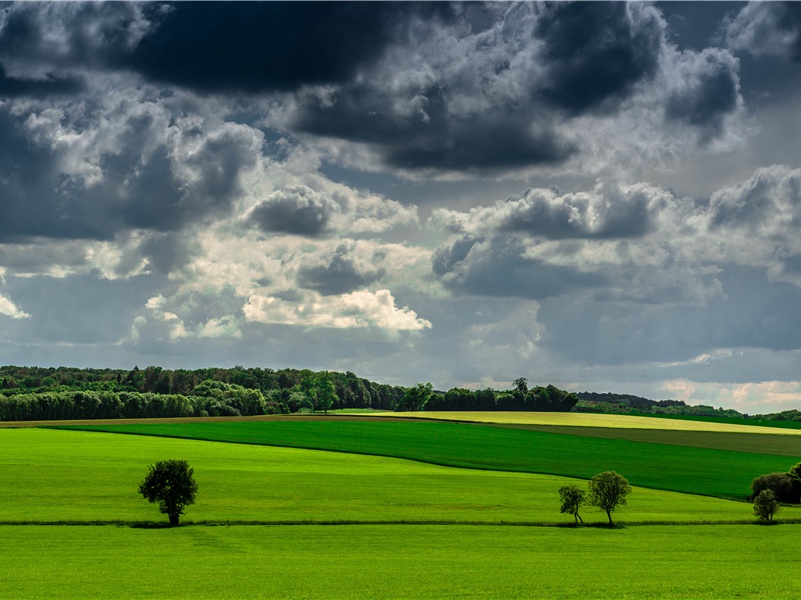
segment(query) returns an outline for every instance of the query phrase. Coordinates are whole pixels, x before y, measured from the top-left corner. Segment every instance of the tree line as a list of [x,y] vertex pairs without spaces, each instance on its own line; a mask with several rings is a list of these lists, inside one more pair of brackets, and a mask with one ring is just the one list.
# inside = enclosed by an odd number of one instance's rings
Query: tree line
[[579,400],[575,408],[576,412],[616,414],[646,414],[676,416],[690,416],[732,419],[801,422],[801,411],[794,409],[773,413],[753,415],[742,413],[734,409],[718,408],[708,405],[689,405],[683,401],[671,399],[661,400],[655,400],[628,394],[585,392],[580,392],[576,394]]
[[22,367],[0,366],[0,421],[39,420],[152,418],[230,416],[306,413],[347,408],[367,408],[392,411],[425,410],[451,410],[570,411],[578,400],[576,396],[552,385],[529,387],[525,378],[518,378],[512,390],[498,391],[489,388],[478,391],[456,388],[444,392],[434,391],[430,383],[407,387],[375,383],[351,373],[287,369],[279,370],[237,367],[225,369],[171,370],[153,366],[133,370]]

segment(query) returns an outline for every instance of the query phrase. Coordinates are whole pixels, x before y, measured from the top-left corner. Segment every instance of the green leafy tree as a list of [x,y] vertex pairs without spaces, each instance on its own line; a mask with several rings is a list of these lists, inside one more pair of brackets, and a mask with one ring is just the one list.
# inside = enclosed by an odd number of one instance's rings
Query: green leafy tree
[[184,512],[185,507],[195,503],[198,487],[193,475],[194,471],[187,461],[172,459],[158,462],[154,465],[149,466],[147,475],[138,488],[139,493],[152,504],[158,502],[160,513],[168,515],[170,526],[179,526],[179,516]]
[[419,411],[423,410],[429,400],[433,395],[432,383],[419,383],[415,386],[407,389],[400,401],[395,409],[396,412],[407,411]]
[[597,507],[605,511],[609,520],[610,527],[613,523],[611,513],[619,506],[627,505],[627,496],[633,490],[627,480],[622,476],[613,471],[608,471],[596,475],[589,481],[589,504]]
[[315,410],[322,410],[327,413],[328,408],[331,408],[335,401],[339,399],[336,390],[334,382],[331,373],[326,371],[323,371],[316,374],[314,378],[314,388],[316,403]]
[[794,478],[791,474],[776,472],[762,475],[754,479],[751,484],[751,500],[755,499],[763,490],[769,490],[773,492],[777,501],[788,503],[798,503],[801,490],[801,482]]
[[766,489],[759,492],[759,494],[755,497],[753,511],[760,521],[768,523],[772,522],[775,514],[779,508],[779,504],[773,491],[769,489]]
[[580,520],[583,524],[583,520],[579,514],[579,509],[586,502],[585,491],[573,485],[561,486],[559,490],[560,501],[561,501],[560,513],[565,514],[570,514],[574,516],[576,526]]

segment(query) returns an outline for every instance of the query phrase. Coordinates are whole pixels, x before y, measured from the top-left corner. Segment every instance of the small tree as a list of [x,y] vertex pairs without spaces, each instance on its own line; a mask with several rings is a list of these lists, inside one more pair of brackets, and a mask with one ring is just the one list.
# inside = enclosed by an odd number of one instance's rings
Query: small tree
[[619,506],[627,505],[627,496],[632,489],[627,480],[622,476],[613,471],[608,471],[596,475],[590,480],[589,485],[590,492],[589,499],[589,504],[597,507],[605,511],[609,520],[610,526],[614,525],[610,514]]
[[758,494],[754,500],[754,513],[758,518],[761,521],[768,523],[773,522],[773,517],[779,508],[779,504],[773,491],[769,489],[765,489]]
[[583,524],[583,520],[579,514],[579,508],[586,502],[585,491],[573,485],[568,485],[560,488],[559,492],[561,504],[560,513],[565,514],[570,514],[574,516],[576,526],[580,520]]
[[184,512],[185,506],[194,504],[198,488],[193,476],[193,468],[189,466],[188,461],[172,459],[158,462],[154,465],[149,466],[147,475],[138,488],[139,493],[151,503],[159,502],[159,512],[169,515],[170,526],[179,526],[179,516]]

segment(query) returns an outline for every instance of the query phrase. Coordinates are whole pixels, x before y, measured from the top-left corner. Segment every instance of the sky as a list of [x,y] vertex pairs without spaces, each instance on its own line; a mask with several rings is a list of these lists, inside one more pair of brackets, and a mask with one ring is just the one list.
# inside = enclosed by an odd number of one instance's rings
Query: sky
[[18,365],[139,368],[255,367],[348,370],[386,384],[508,388],[517,376],[575,391],[618,392],[727,407],[750,413],[801,408],[801,3],[666,2],[501,3],[77,3],[4,2],[0,4],[0,363]]

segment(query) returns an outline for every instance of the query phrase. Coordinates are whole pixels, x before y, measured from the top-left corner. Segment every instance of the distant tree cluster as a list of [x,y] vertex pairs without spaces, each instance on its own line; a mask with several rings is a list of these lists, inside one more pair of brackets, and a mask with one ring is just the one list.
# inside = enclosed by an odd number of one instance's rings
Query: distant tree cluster
[[670,399],[664,400],[653,400],[646,398],[627,394],[580,392],[576,394],[579,400],[575,408],[575,412],[618,414],[649,414],[682,417],[681,416],[703,417],[713,419],[733,419],[787,422],[801,422],[801,411],[793,409],[775,413],[752,415],[741,413],[733,409],[716,408],[708,405],[688,405],[683,401]]
[[518,378],[514,383],[514,388],[507,391],[497,391],[490,389],[474,391],[462,388],[454,388],[443,393],[433,391],[430,384],[419,384],[414,388],[410,388],[396,407],[396,411],[413,411],[417,410],[436,411],[541,411],[570,412],[579,400],[575,395],[551,385],[529,388],[525,378]]

